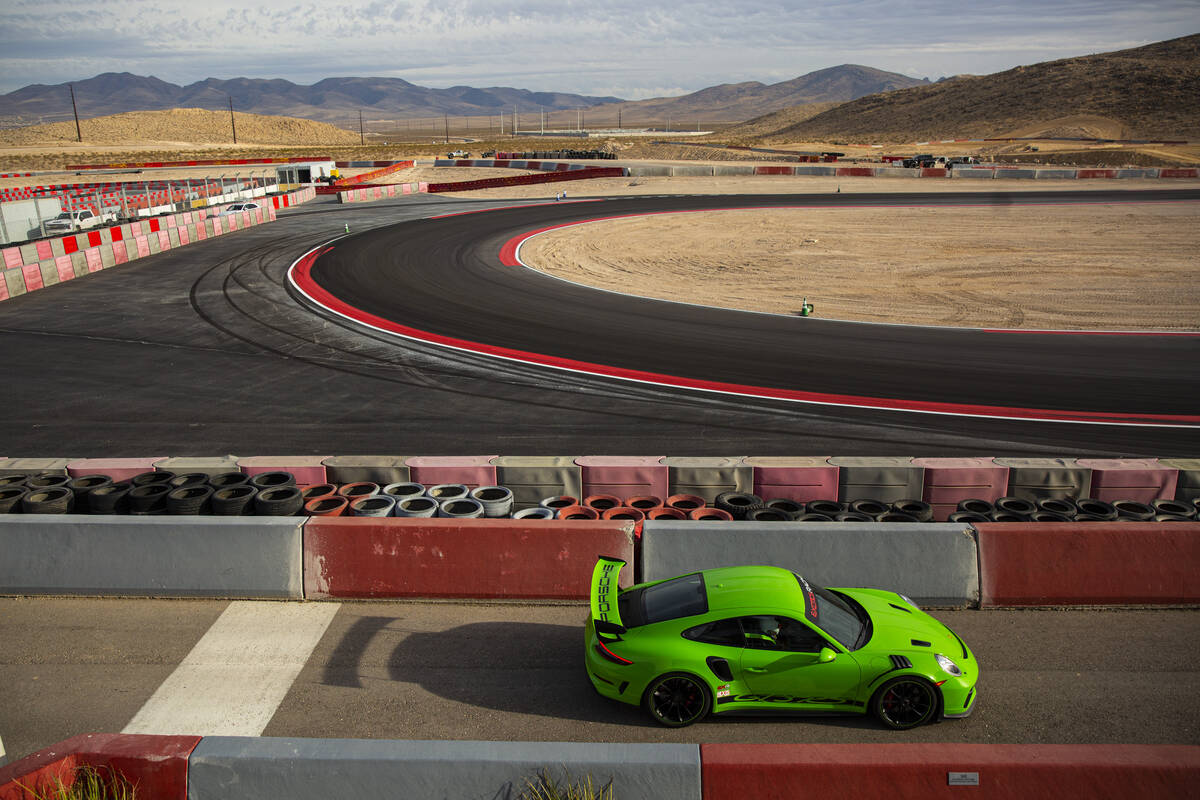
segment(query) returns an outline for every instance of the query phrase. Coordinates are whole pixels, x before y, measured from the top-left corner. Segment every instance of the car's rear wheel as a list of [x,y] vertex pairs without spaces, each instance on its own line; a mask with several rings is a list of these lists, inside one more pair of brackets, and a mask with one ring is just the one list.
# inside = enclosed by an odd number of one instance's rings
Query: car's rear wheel
[[647,688],[643,697],[643,706],[656,723],[669,727],[682,727],[690,725],[704,718],[709,713],[712,703],[708,688],[700,678],[684,673],[668,673],[653,680]]
[[935,718],[938,708],[938,699],[935,688],[926,680],[910,676],[902,676],[891,680],[882,685],[872,699],[871,708],[876,717],[886,726],[893,729],[908,729],[930,722]]

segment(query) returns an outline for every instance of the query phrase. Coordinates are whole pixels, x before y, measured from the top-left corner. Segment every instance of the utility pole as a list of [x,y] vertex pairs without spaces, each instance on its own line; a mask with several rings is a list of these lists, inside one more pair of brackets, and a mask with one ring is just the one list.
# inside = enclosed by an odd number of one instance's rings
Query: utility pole
[[621,129],[622,125],[622,119],[621,115],[622,111],[620,107],[618,109],[618,129]]
[[444,126],[445,142],[449,144],[448,116],[448,113],[444,113]]
[[540,116],[540,123],[541,133],[544,137],[545,131],[545,118],[544,107],[539,106]]
[[77,109],[75,98],[73,90],[73,85],[69,84],[69,87],[77,133],[77,141],[81,143],[82,141],[81,132]]
[[514,105],[513,126],[512,133],[515,138],[516,134],[519,125],[519,121],[518,110],[516,105]]
[[363,121],[361,108],[358,112],[360,133],[360,144],[365,145],[365,137],[363,129]]
[[232,97],[228,96],[229,105],[231,121],[231,126],[233,137],[233,144],[237,144],[236,132],[236,128],[232,101]]

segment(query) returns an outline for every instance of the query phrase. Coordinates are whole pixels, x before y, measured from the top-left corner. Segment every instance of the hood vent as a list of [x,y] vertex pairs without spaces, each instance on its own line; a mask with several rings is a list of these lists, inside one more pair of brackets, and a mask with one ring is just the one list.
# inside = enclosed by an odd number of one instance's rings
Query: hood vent
[[911,609],[892,603],[888,604],[893,608],[906,613],[912,613]]
[[915,639],[911,639],[911,645],[922,647],[931,647],[931,643],[927,641]]

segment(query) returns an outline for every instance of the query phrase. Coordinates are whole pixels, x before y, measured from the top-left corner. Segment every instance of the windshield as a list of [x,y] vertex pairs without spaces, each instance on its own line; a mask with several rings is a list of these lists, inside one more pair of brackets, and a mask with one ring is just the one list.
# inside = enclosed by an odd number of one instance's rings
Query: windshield
[[804,593],[806,618],[815,624],[849,650],[854,650],[864,645],[869,638],[869,615],[849,598],[832,592],[795,575]]
[[60,220],[68,220],[72,218],[72,214],[69,212],[62,212],[53,219]]

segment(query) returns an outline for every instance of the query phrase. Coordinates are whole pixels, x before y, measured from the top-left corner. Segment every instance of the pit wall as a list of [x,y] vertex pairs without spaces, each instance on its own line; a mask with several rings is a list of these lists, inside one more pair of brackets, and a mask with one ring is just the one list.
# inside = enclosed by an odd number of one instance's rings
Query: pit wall
[[855,744],[708,744],[307,739],[84,734],[37,752],[0,770],[0,800],[24,800],[29,796],[17,782],[34,789],[54,787],[56,778],[70,785],[74,768],[83,765],[114,769],[138,785],[138,795],[165,800],[256,800],[266,797],[321,800],[332,797],[444,797],[479,798],[516,797],[542,774],[564,785],[589,778],[597,789],[609,786],[621,800],[728,800],[847,796],[921,800],[958,797],[964,792],[980,800],[1034,800],[1067,797],[1110,798],[1140,797],[1191,798],[1200,775],[1200,747],[1184,745],[1028,745],[939,743]]
[[217,216],[214,209],[202,209],[151,218],[109,227],[90,229],[66,236],[35,241],[0,249],[3,271],[0,287],[0,301],[8,299],[148,256],[241,229],[276,220],[277,210],[309,201],[316,195],[312,187],[295,192],[271,197],[269,206],[237,215]]
[[[898,178],[1014,179],[1147,179],[1200,178],[1200,169],[1194,168],[1094,169],[980,167],[930,168],[911,168],[860,166],[806,165],[802,166],[704,165],[638,165],[625,166],[626,175],[636,177],[778,176],[875,177]],[[574,171],[590,168],[586,164],[489,159],[454,160],[435,160],[435,166],[497,167],[554,171]]]
[[26,515],[0,514],[0,595],[191,597],[300,600],[428,598],[585,601],[595,560],[602,554],[626,561],[621,584],[669,577],[701,569],[751,563],[794,569],[823,585],[891,588],[926,606],[959,607],[1102,605],[1200,605],[1200,523],[1123,522],[954,524],[703,521],[542,520],[337,517],[263,517]]

